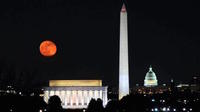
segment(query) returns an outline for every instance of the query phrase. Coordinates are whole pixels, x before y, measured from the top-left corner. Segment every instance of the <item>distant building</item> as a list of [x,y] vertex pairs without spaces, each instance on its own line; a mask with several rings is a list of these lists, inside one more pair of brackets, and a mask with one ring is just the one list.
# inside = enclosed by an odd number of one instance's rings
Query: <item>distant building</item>
[[[2,89],[1,87],[0,92],[0,96],[3,95],[14,94],[12,95],[17,94],[18,94],[15,88],[11,86],[7,86],[7,87]],[[21,95],[21,94],[20,93],[20,95]]]
[[158,86],[158,81],[156,75],[153,71],[151,65],[149,68],[149,71],[146,73],[144,81],[144,85],[143,86],[139,86],[139,84],[136,85],[132,90],[133,93],[144,94],[161,94],[167,91],[170,91],[170,87],[166,86],[166,84],[165,84]]
[[200,76],[194,76],[191,81],[190,84],[191,93],[192,92],[196,92],[200,93]]
[[183,84],[181,83],[176,86],[176,88],[179,90],[177,91],[185,92],[183,91],[188,91],[196,93],[200,93],[200,77],[198,76],[194,76],[196,77],[193,77],[191,81],[188,83]]
[[151,66],[150,65],[149,70],[146,74],[144,82],[144,86],[147,87],[153,87],[158,85],[158,83],[156,75],[153,71]]
[[170,87],[169,86],[165,86],[161,85],[160,86],[150,87],[140,86],[136,86],[132,89],[132,93],[141,94],[150,94],[148,95],[155,94],[163,94],[164,92],[171,91]]
[[104,107],[107,103],[107,88],[106,86],[102,86],[102,81],[100,80],[50,80],[49,83],[49,87],[44,88],[44,99],[48,104],[48,100],[50,96],[56,95],[60,97],[61,99],[63,108],[87,108],[87,107],[89,103],[92,98],[97,99],[99,98],[102,99]]

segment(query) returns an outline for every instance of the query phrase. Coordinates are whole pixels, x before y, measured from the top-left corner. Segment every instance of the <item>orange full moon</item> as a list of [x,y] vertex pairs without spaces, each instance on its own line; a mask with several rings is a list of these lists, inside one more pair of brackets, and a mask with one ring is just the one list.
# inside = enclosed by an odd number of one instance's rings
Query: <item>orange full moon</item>
[[40,53],[44,56],[48,57],[53,56],[56,54],[57,50],[56,44],[54,42],[47,40],[43,41],[40,45]]

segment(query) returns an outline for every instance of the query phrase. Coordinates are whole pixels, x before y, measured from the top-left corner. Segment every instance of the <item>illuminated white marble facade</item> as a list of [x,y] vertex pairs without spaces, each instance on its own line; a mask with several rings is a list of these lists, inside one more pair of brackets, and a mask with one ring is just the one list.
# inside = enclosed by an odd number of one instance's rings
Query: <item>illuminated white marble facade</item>
[[82,108],[87,108],[88,105],[91,99],[91,98],[98,99],[98,98],[102,99],[104,107],[107,103],[107,87],[46,87],[44,91],[44,99],[48,104],[48,100],[50,97],[51,96],[55,95],[59,96],[62,102],[63,109],[64,108],[77,108],[75,109]]
[[120,49],[119,54],[120,52],[119,56],[120,60],[119,58],[119,99],[120,99],[124,96],[128,95],[129,93],[129,70],[128,53],[128,34],[127,17],[127,13],[126,9],[125,4],[123,4],[120,14]]

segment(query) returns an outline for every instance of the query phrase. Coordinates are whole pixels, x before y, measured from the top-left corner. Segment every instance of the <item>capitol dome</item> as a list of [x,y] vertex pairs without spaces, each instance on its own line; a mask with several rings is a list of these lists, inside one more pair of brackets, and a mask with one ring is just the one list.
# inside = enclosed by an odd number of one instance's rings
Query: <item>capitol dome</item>
[[151,66],[150,65],[149,70],[146,74],[144,82],[144,86],[149,87],[157,86],[158,85],[157,81],[158,83],[156,75],[153,71]]

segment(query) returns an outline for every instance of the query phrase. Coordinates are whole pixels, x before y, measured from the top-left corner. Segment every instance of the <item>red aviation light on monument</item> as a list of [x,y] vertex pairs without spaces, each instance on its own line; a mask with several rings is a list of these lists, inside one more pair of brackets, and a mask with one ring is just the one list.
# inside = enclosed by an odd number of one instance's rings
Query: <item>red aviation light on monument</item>
[[121,12],[126,12],[126,7],[124,3],[121,9]]

